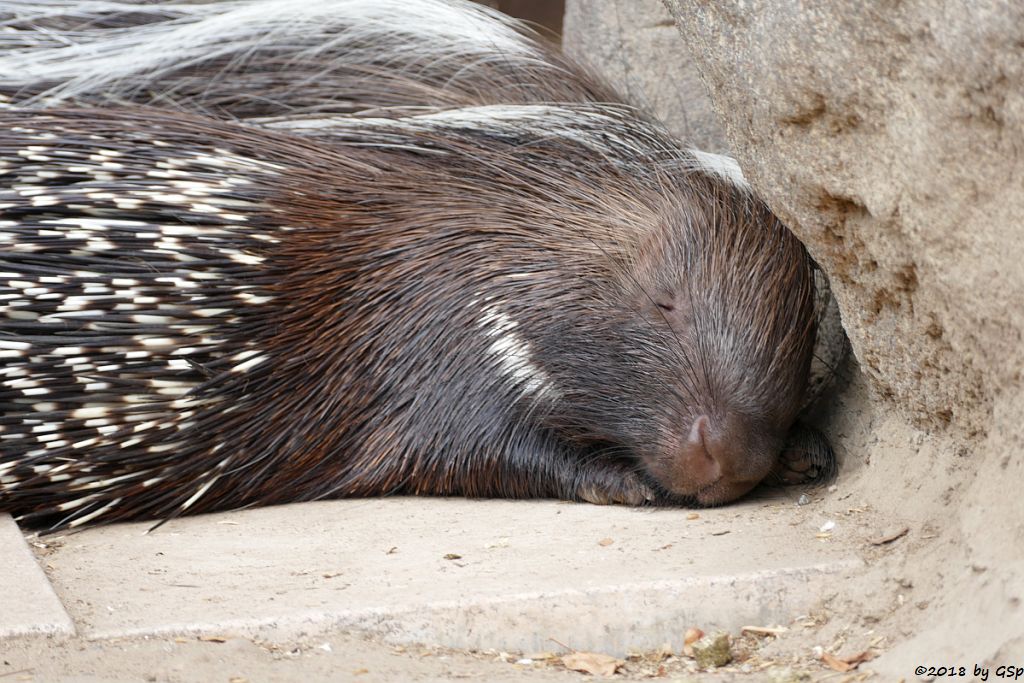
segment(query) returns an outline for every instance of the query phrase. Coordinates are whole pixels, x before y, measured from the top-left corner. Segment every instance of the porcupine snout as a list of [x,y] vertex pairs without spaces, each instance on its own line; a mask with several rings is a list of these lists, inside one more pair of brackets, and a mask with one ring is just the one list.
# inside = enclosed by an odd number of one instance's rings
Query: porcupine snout
[[719,504],[738,498],[756,486],[770,471],[782,441],[767,434],[749,419],[737,413],[731,413],[718,420],[704,413],[694,419],[679,445],[676,454],[669,459],[672,467],[667,477],[677,492],[694,497],[700,504],[711,505]]

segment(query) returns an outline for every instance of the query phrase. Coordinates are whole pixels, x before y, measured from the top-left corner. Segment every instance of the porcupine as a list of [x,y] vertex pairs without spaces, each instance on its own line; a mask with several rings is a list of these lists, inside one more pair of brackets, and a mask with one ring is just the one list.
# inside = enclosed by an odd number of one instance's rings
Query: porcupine
[[[0,505],[26,519],[60,526],[325,497],[409,492],[519,497],[553,496],[599,502],[723,502],[747,491],[772,468],[801,403],[814,336],[812,264],[800,245],[746,188],[627,107],[598,101],[608,90],[564,61],[530,59],[573,76],[576,102],[534,104],[542,89],[500,106],[425,100],[432,112],[410,116],[415,101],[372,103],[394,118],[365,117],[369,96],[353,97],[364,117],[334,118],[316,132],[330,143],[177,113],[55,110],[44,115],[7,111],[0,153],[8,183],[2,198],[8,319],[1,324],[4,366]],[[361,69],[360,88],[381,68]]]
[[[7,48],[8,57],[0,56],[0,98],[22,105],[141,103],[244,119],[311,135],[329,135],[331,116],[353,114],[393,117],[473,105],[555,102],[622,102],[616,93],[517,21],[469,1],[315,0],[297,6],[289,0],[148,4],[108,2],[83,4],[80,0],[6,0],[0,19],[0,46]],[[816,269],[816,307],[825,332],[817,337],[806,403],[809,407],[833,379],[849,347],[825,276]],[[787,478],[831,477],[836,463],[824,438],[809,427],[791,435],[788,462],[801,470],[783,468]],[[740,170],[732,159],[692,150],[703,165],[744,183]]]

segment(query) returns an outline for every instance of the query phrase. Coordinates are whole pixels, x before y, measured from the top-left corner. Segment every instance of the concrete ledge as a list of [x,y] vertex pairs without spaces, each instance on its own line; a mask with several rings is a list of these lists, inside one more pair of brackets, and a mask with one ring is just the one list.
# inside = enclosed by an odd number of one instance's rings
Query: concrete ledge
[[72,621],[55,594],[45,574],[39,566],[14,521],[8,514],[0,513],[0,602],[0,639],[16,636],[31,635],[71,635],[75,633]]
[[72,535],[47,558],[54,584],[83,636],[95,638],[181,633],[236,634],[281,639],[347,630],[366,631],[394,643],[422,643],[467,648],[552,649],[552,637],[575,648],[617,653],[679,641],[687,625],[736,630],[742,625],[784,623],[812,608],[840,572],[861,566],[853,542],[816,539],[821,513],[786,502],[757,502],[702,512],[692,521],[687,510],[648,510],[559,503],[398,498],[394,499],[311,503],[176,520],[149,534],[150,524],[117,525]]

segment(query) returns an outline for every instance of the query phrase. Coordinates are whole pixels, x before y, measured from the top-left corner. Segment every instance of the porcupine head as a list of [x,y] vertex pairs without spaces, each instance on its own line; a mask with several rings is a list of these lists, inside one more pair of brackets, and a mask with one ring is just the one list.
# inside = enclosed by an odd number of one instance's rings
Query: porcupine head
[[[655,492],[654,498],[713,505],[737,499],[766,477],[774,466],[803,401],[816,333],[812,264],[803,246],[750,190],[736,171],[731,178],[707,167],[663,189],[651,203],[653,226],[612,274],[608,297],[617,300],[602,311],[599,338],[592,341],[600,357],[573,350],[566,355],[583,357],[574,372],[557,372],[563,399],[573,405],[560,428],[605,447],[605,454],[627,451],[639,467],[640,479]],[[713,155],[695,154],[706,163]]]

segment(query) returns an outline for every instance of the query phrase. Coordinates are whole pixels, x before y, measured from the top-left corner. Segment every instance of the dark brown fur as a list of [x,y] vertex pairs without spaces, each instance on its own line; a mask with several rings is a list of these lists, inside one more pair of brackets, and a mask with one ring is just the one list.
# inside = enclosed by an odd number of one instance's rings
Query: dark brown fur
[[[514,28],[533,51],[529,59],[487,51],[466,59],[439,35],[407,53],[402,34],[385,35],[380,58],[350,64],[347,42],[319,51],[325,32],[305,34],[285,22],[262,39],[240,41],[235,51],[80,91],[72,102],[115,107],[109,111],[0,112],[0,158],[14,169],[0,188],[0,220],[14,220],[19,240],[42,250],[5,253],[3,267],[30,278],[91,267],[107,278],[134,278],[189,325],[213,323],[218,341],[189,356],[189,369],[167,373],[175,346],[126,364],[105,351],[112,337],[127,350],[139,334],[167,335],[183,348],[199,342],[182,325],[132,325],[102,302],[95,319],[72,319],[67,329],[0,317],[0,339],[32,339],[31,360],[15,359],[56,392],[60,408],[41,414],[16,386],[0,386],[0,425],[8,436],[44,423],[58,425],[71,443],[97,436],[72,410],[93,401],[110,406],[119,431],[87,449],[51,448],[43,455],[33,438],[0,440],[0,507],[38,524],[95,523],[327,497],[403,493],[572,499],[636,504],[721,503],[743,494],[782,459],[786,468],[809,452],[815,464],[834,465],[827,444],[794,420],[802,404],[815,334],[812,263],[800,244],[750,191],[710,172],[599,80],[522,27]],[[140,249],[133,229],[108,235],[117,251],[73,259],[62,240],[37,235],[43,221],[58,217],[136,219],[148,225],[232,225],[231,220],[156,197],[131,210],[89,192],[168,191],[159,165],[192,153],[231,154],[276,165],[238,170],[191,164],[187,177],[210,184],[239,173],[252,183],[224,190],[223,198],[243,200],[244,229],[232,233],[237,249],[266,259],[259,264],[227,262],[202,239],[182,238],[194,265]],[[4,39],[29,51],[64,32],[159,24],[184,11],[140,6],[127,13],[55,16],[36,24],[11,24]],[[70,339],[90,347],[89,358],[123,367],[83,378],[115,383],[107,394],[89,394],[52,352]],[[227,118],[284,117],[268,124],[293,128],[307,116],[325,116],[321,126],[286,134],[184,114],[120,108],[142,103]],[[217,399],[188,418],[145,382],[168,379],[193,384],[189,397]],[[552,392],[535,391],[510,369],[502,337],[529,345],[530,368],[541,370]],[[61,84],[12,77],[0,91],[26,106],[45,104]],[[95,175],[65,172],[101,147],[122,150],[124,168]],[[191,267],[223,276],[203,283],[203,301],[158,277]],[[63,154],[36,162],[23,154],[34,141],[17,126],[54,132]],[[489,120],[479,105],[532,105],[528,118],[508,130]],[[443,126],[401,117],[445,109],[467,121]],[[272,359],[244,372],[230,370],[250,344]],[[164,420],[134,444],[133,421],[145,409]],[[13,188],[38,185],[60,202],[39,208]],[[70,276],[61,293],[78,297],[90,281]],[[249,286],[262,304],[232,299],[232,286]],[[211,318],[195,318],[194,308],[215,305],[231,311]],[[340,114],[393,117],[395,124],[339,118]],[[120,405],[121,394],[148,395],[150,404]],[[570,103],[549,112],[538,103]],[[337,27],[361,20],[338,15]],[[59,303],[28,302],[40,310]]]
[[[331,145],[187,115],[89,110],[40,113],[0,112],[4,132],[20,126],[57,133],[67,154],[117,143],[131,162],[104,185],[115,191],[149,182],[144,173],[167,155],[229,153],[278,165],[280,172],[251,171],[235,196],[246,202],[247,229],[282,239],[247,247],[267,260],[230,273],[275,300],[238,309],[242,322],[217,331],[225,340],[184,375],[196,383],[193,395],[220,399],[196,417],[172,455],[146,451],[170,437],[157,431],[133,448],[101,447],[26,460],[15,442],[0,442],[0,465],[13,462],[25,481],[0,491],[0,507],[31,519],[62,523],[103,508],[100,522],[329,497],[403,493],[657,503],[722,502],[743,493],[771,470],[801,404],[814,337],[812,265],[802,246],[750,192],[684,163],[687,153],[665,147],[639,161],[653,170],[643,177],[572,139],[539,131],[504,138],[475,129],[396,133],[386,126],[334,135]],[[488,298],[511,321],[555,393],[531,395],[502,368],[481,320]],[[694,420],[709,415],[709,449],[724,444],[725,478],[704,482],[680,465],[679,451]],[[73,456],[101,479],[121,478],[72,515],[54,508],[90,491],[28,474]],[[102,200],[77,210],[70,199],[58,207],[5,209],[3,217],[30,226],[42,215],[111,215]],[[266,351],[272,360],[244,373],[226,372],[223,359],[247,341]],[[137,213],[148,222],[196,222],[189,212],[156,202]],[[0,159],[25,143],[15,132],[0,133]],[[179,307],[190,306],[171,286],[158,293]],[[26,418],[25,408],[6,406],[7,424]],[[70,176],[52,184],[72,191],[83,179]],[[391,134],[402,146],[365,145]],[[35,352],[44,357],[56,340],[38,340]],[[25,266],[36,257],[8,259],[5,268]]]

